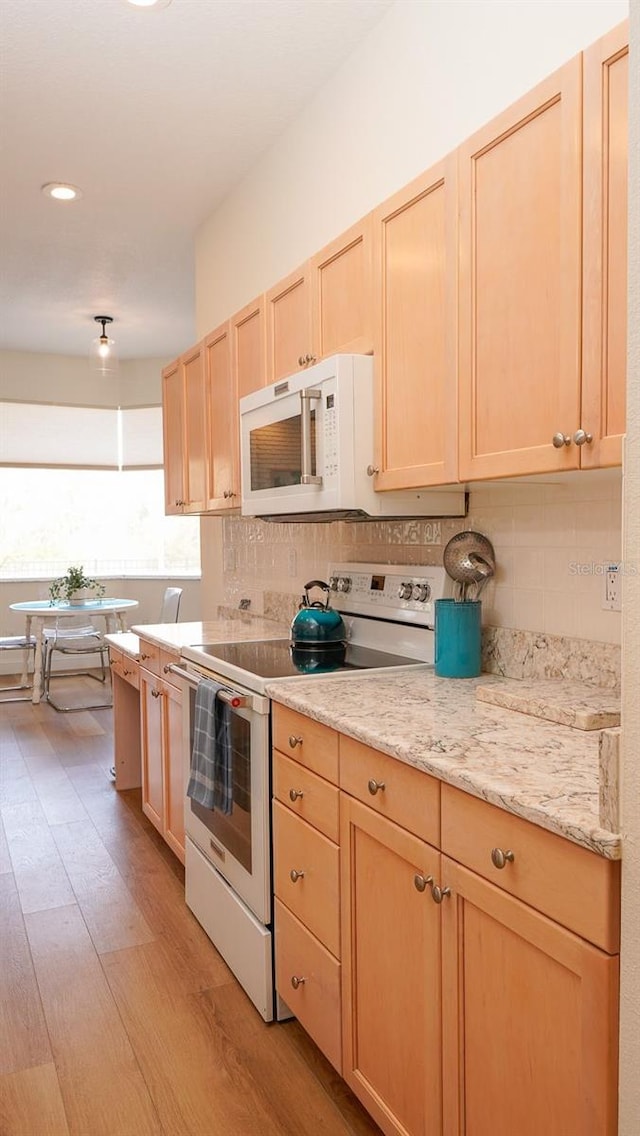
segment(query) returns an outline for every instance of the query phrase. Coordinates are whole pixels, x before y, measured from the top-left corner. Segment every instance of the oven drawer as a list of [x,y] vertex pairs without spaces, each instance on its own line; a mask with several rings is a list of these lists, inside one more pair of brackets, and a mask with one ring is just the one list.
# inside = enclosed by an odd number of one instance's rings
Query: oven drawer
[[276,899],[275,904],[275,952],[276,990],[338,1072],[342,1072],[341,1028],[340,964],[336,960],[286,907]]
[[339,849],[335,844],[275,800],[274,807],[274,893],[338,959],[340,952],[339,883]]
[[274,787],[274,795],[284,805],[335,842],[339,842],[339,789],[279,752],[275,750],[273,767]]
[[[442,852],[589,941],[611,953],[619,951],[619,861],[611,861],[562,837],[455,788],[445,783],[442,794]],[[497,860],[504,866],[496,867],[497,852],[512,852],[513,859]]]
[[338,733],[315,720],[275,703],[273,709],[273,746],[331,782],[338,784]]
[[438,847],[440,834],[440,782],[429,775],[399,760],[346,736],[340,736],[340,788],[425,841]]

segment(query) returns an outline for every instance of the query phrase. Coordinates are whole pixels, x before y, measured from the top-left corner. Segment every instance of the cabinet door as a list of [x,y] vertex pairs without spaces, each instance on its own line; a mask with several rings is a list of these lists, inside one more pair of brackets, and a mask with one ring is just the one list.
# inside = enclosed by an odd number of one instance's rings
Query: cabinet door
[[343,1076],[387,1136],[430,1136],[441,1131],[441,1076],[440,915],[428,886],[420,892],[415,885],[428,875],[438,878],[439,855],[434,849],[344,793],[341,798],[341,857],[343,1006]]
[[237,401],[231,366],[231,345],[230,324],[227,322],[207,337],[204,345],[207,400],[209,457],[208,470],[207,511],[227,509],[238,503],[238,433]]
[[184,816],[186,791],[185,778],[185,771],[182,748],[182,695],[180,690],[167,682],[162,688],[163,714],[164,782],[165,790],[164,833],[166,841],[179,858],[184,864],[185,852]]
[[369,216],[340,236],[312,258],[309,265],[311,297],[313,354],[319,359],[338,353],[369,353],[373,352],[372,295],[371,217]]
[[627,276],[628,31],[626,22],[592,45],[584,54],[584,174],[583,381],[582,428],[594,438],[582,447],[582,467],[620,465],[622,460],[622,436],[625,432]]
[[377,488],[393,490],[448,483],[457,479],[457,211],[456,164],[454,156],[428,171],[374,211],[374,267],[376,300],[375,351],[377,374]]
[[207,417],[203,346],[199,344],[183,355],[181,364],[184,372],[185,416],[185,449],[186,487],[184,512],[200,514],[206,509],[207,487],[207,456],[208,452],[207,431]]
[[312,354],[309,283],[308,270],[306,266],[290,275],[265,294],[267,330],[267,363],[268,383],[273,383],[294,373],[313,361]]
[[183,373],[179,359],[162,371],[163,431],[165,499],[165,514],[178,514],[183,512],[185,493],[184,450],[184,394]]
[[597,1136],[614,1136],[616,1130],[618,957],[611,957],[443,855],[442,880],[453,893],[442,904],[444,1136]]
[[460,306],[459,315],[460,479],[467,480],[570,469],[579,465],[579,448],[572,443],[555,448],[552,439],[559,433],[571,439],[580,422],[581,268],[581,57],[575,58],[464,143],[459,150],[460,208]]
[[264,299],[262,295],[231,318],[232,350],[232,364],[238,400],[266,385],[267,381]]
[[162,697],[160,680],[142,667],[140,673],[140,699],[142,766],[142,809],[160,833],[164,834],[164,803]]

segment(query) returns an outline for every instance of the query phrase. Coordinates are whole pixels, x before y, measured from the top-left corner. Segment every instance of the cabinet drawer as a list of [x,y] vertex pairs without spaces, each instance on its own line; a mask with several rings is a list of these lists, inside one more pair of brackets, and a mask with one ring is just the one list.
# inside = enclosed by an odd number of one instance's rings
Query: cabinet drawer
[[273,736],[274,746],[283,753],[293,757],[303,765],[335,784],[338,784],[338,735],[334,730],[306,716],[276,704],[273,708]]
[[179,664],[180,658],[179,653],[169,651],[162,649],[160,653],[159,669],[158,673],[162,676],[165,681],[177,689],[181,689],[181,683],[177,676],[167,671],[166,668],[171,665]]
[[[341,1032],[340,964],[276,898],[275,905],[275,962],[277,991],[321,1050],[338,1072],[342,1072]],[[296,985],[292,984],[293,978],[303,980]]]
[[[619,949],[619,912],[620,896],[619,863],[608,860],[564,838],[445,784],[442,788],[442,851],[457,861],[594,944],[613,954]],[[493,849],[513,853],[513,861],[506,860],[503,868],[496,867],[492,859]]]
[[161,650],[159,646],[146,640],[141,638],[139,646],[141,664],[148,670],[157,675],[160,675],[160,670]]
[[339,791],[337,787],[329,783],[296,762],[275,750],[273,756],[274,795],[284,805],[336,843],[339,843]]
[[113,673],[122,676],[123,660],[123,653],[113,646],[109,646],[109,655],[110,663]]
[[429,843],[438,846],[440,833],[440,782],[417,769],[346,736],[340,736],[340,788]]
[[[339,881],[339,849],[335,844],[276,801],[274,807],[274,893],[337,958],[340,954]],[[292,879],[292,872],[298,875]]]
[[117,673],[128,683],[139,690],[139,668],[138,663],[127,655],[123,653],[122,660]]

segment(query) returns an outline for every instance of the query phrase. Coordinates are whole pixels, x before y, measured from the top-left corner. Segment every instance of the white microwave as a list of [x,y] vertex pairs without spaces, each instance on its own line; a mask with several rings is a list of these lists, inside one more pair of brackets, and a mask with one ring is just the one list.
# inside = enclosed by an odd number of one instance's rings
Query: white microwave
[[336,355],[273,385],[261,389],[240,400],[242,514],[270,519],[315,520],[415,517],[465,516],[466,496],[463,488],[375,492],[374,485],[374,359],[368,355]]

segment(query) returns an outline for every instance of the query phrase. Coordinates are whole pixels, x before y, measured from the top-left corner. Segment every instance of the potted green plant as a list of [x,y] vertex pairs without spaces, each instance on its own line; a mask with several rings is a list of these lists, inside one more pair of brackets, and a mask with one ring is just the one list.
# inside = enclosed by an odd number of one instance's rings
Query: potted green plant
[[85,575],[82,567],[70,567],[65,575],[55,579],[48,590],[53,603],[67,601],[71,604],[80,604],[86,599],[104,595],[105,587],[95,579]]

